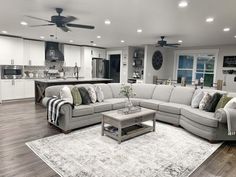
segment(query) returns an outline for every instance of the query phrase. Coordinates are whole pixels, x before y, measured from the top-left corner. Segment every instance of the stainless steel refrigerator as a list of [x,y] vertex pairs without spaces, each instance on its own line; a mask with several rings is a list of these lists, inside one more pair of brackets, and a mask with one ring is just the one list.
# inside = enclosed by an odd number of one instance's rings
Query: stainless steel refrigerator
[[95,78],[110,78],[109,75],[109,60],[108,60],[101,58],[92,58],[92,77]]

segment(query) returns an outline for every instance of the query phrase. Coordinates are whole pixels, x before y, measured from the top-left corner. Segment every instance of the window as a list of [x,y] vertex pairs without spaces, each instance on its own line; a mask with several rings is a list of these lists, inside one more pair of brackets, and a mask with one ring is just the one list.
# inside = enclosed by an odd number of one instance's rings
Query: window
[[192,53],[188,51],[189,52],[183,52],[185,51],[180,52],[176,55],[177,57],[176,77],[178,83],[180,83],[183,76],[186,80],[186,84],[191,84],[195,82],[195,80],[200,80],[201,77],[205,78],[204,79],[204,86],[207,86],[212,87],[214,83],[215,73],[215,56],[217,56],[217,53],[215,49],[214,51],[216,52],[210,52],[205,54],[194,52]]

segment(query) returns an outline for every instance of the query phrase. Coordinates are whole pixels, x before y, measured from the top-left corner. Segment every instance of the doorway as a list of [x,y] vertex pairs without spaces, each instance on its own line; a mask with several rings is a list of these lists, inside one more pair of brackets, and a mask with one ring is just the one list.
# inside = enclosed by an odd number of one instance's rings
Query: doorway
[[114,80],[111,82],[116,83],[120,83],[120,63],[121,55],[119,54],[111,54],[110,56],[109,54],[110,62],[110,79]]

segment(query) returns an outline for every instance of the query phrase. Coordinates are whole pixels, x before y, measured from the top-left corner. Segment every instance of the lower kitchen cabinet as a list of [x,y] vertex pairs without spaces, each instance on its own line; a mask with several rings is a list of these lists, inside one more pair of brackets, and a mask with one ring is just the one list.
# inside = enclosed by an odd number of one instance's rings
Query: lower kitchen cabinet
[[5,80],[1,80],[1,90],[2,100],[12,100],[16,99],[33,98],[34,96],[34,80],[20,79],[7,79]]

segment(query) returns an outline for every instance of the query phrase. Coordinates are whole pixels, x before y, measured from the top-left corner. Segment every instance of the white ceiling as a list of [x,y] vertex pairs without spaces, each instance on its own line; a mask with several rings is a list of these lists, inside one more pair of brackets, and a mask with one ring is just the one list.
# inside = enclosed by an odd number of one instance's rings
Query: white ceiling
[[[45,36],[45,40],[50,40],[49,35],[54,34],[55,36],[57,30],[58,41],[63,42],[68,42],[72,39],[75,44],[88,45],[92,39],[98,46],[105,47],[115,47],[132,45],[155,44],[161,35],[166,35],[169,42],[176,42],[180,39],[184,41],[182,46],[200,46],[215,45],[236,44],[236,40],[234,37],[236,34],[236,0],[188,0],[189,6],[181,10],[178,6],[179,0],[6,0],[0,0],[1,4],[0,9],[0,31],[5,30],[10,34],[30,38],[39,39],[39,36]],[[20,25],[20,21],[26,21],[30,25],[43,24],[43,22],[27,18],[25,15],[29,15],[47,19],[49,20],[52,15],[56,14],[54,10],[55,7],[59,7],[64,8],[63,16],[72,15],[80,18],[75,23],[94,25],[96,30],[89,30],[72,28],[72,32],[68,33],[63,32],[55,27],[46,27],[32,28]],[[205,23],[205,19],[210,16],[214,16],[215,20],[212,24]],[[112,22],[110,26],[104,25],[104,20],[108,18]],[[230,32],[223,32],[222,29],[227,26],[231,28]],[[143,32],[140,34],[136,33],[137,28],[142,28]],[[101,40],[96,38],[97,34],[101,36]],[[121,43],[120,40],[125,40],[125,43]]]

